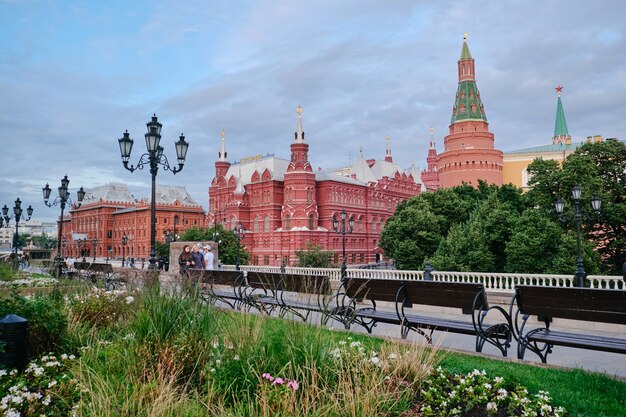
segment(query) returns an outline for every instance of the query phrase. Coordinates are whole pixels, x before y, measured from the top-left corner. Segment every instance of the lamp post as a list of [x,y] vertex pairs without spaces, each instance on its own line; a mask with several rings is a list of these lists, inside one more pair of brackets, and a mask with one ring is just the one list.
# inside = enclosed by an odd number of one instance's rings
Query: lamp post
[[240,269],[240,265],[241,261],[240,257],[241,245],[241,241],[245,237],[246,231],[241,222],[238,222],[235,226],[234,230],[233,230],[237,239],[237,249],[236,270],[239,271]]
[[122,267],[125,267],[125,248],[128,241],[128,237],[124,234],[121,241],[122,245]]
[[178,162],[178,167],[172,168],[169,163],[167,157],[163,154],[164,148],[160,145],[162,124],[158,122],[157,116],[153,115],[151,121],[147,123],[147,127],[148,131],[145,135],[147,152],[141,156],[137,166],[129,165],[129,161],[134,141],[130,137],[128,131],[124,133],[122,138],[118,139],[123,165],[126,169],[132,173],[137,169],[143,169],[144,166],[149,166],[151,175],[151,217],[149,270],[157,270],[156,247],[156,177],[159,165],[165,170],[170,170],[173,174],[182,171],[189,145],[182,133],[175,145]]
[[[23,209],[21,207],[22,202],[18,197],[15,201],[15,204],[13,208],[13,215],[9,217],[8,213],[9,209],[5,203],[4,207],[2,209],[2,213],[4,221],[8,228],[9,222],[13,217],[15,220],[14,248],[15,258],[17,260],[17,254],[19,239],[18,229],[20,220],[23,213]],[[33,210],[32,206],[29,205],[27,210],[28,218],[24,219],[24,221],[30,220],[32,216]]]
[[340,233],[342,236],[342,254],[343,258],[341,268],[341,279],[345,280],[347,276],[347,270],[346,247],[346,234],[353,232],[354,226],[354,217],[351,215],[348,221],[348,227],[346,227],[346,219],[347,215],[345,209],[340,213],[341,219],[341,225],[339,225],[339,222],[334,215],[332,220],[333,224],[333,228],[336,233]]
[[96,260],[96,250],[98,242],[98,240],[95,236],[92,241],[93,249],[93,261],[95,264]]
[[[581,207],[582,191],[581,186],[577,184],[571,189],[572,199],[574,202],[574,218],[576,223],[577,243],[577,265],[575,275],[575,285],[578,287],[584,287],[586,275],[583,264],[581,245],[581,221],[584,211]],[[558,214],[561,221],[565,220],[562,215],[565,205],[564,199],[558,198],[554,204],[555,209]],[[596,214],[599,213],[601,205],[601,201],[598,196],[594,196],[591,200],[591,204],[593,209]]]
[[[58,197],[55,198],[51,204],[49,201],[50,195],[52,191],[48,184],[42,188],[43,194],[44,204],[49,207],[60,205],[61,209],[59,232],[57,242],[57,279],[61,274],[61,258],[59,254],[61,253],[61,241],[63,239],[63,215],[66,203],[68,202],[73,203],[68,189],[70,182],[66,174],[61,181],[61,185],[58,189]],[[86,193],[82,186],[77,192],[77,206],[81,205]]]
[[63,253],[67,244],[67,241],[65,237],[63,237],[61,241],[61,248],[62,248],[60,252],[61,254],[61,259],[63,259],[64,258]]

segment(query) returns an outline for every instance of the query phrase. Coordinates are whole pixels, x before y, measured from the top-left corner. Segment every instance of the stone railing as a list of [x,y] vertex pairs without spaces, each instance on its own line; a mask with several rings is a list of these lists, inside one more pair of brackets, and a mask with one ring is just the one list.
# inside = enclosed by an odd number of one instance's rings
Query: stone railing
[[[516,285],[535,285],[565,287],[573,287],[574,275],[532,274],[501,273],[464,272],[431,271],[433,281],[448,282],[464,282],[483,283],[488,290],[512,293]],[[359,278],[405,280],[422,280],[424,276],[424,271],[361,269],[347,269],[347,278]],[[626,289],[626,285],[621,276],[611,276],[589,275],[588,279],[592,288]],[[286,267],[285,272],[290,274],[317,275],[329,276],[331,280],[339,281],[341,277],[341,271],[337,268],[320,268]],[[241,270],[260,271],[280,273],[282,268],[275,266],[264,266],[242,265]],[[234,270],[236,266],[224,264],[223,269]]]

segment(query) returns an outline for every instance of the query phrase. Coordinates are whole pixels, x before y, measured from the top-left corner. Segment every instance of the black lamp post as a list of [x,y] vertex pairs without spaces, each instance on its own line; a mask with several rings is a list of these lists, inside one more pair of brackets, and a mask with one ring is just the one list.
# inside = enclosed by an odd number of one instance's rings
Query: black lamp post
[[121,241],[122,243],[122,267],[126,266],[125,265],[125,248],[127,244],[128,240],[128,237],[124,234]]
[[98,240],[95,236],[92,240],[93,250],[93,261],[95,264],[96,260],[96,250],[98,242]]
[[[61,242],[62,240],[66,243],[65,239],[63,237],[63,215],[66,203],[69,202],[72,204],[72,200],[68,188],[70,182],[66,174],[61,181],[61,185],[58,189],[58,197],[55,198],[51,204],[49,201],[50,195],[52,190],[47,183],[43,189],[42,187],[44,203],[49,207],[60,205],[61,209],[59,232],[57,243],[57,255],[56,259],[57,267],[57,279],[61,274]],[[77,192],[77,206],[81,205],[86,193],[82,186]]]
[[334,215],[332,220],[333,224],[333,228],[336,233],[340,233],[342,236],[342,253],[343,259],[341,267],[341,279],[345,280],[347,276],[347,270],[346,247],[346,234],[353,232],[354,226],[354,217],[351,215],[348,221],[348,227],[346,227],[346,219],[347,215],[345,209],[341,211],[341,228],[338,221]]
[[175,145],[178,162],[178,167],[172,168],[163,152],[164,148],[160,145],[162,124],[158,122],[157,116],[153,115],[151,121],[147,123],[147,127],[148,131],[145,136],[147,152],[141,156],[137,166],[129,165],[129,161],[134,141],[130,137],[128,131],[124,133],[122,138],[118,139],[123,164],[126,169],[133,173],[137,169],[143,169],[144,166],[149,166],[152,180],[151,185],[151,221],[149,270],[157,270],[156,247],[156,177],[159,165],[175,174],[183,169],[184,164],[189,145],[182,133]]
[[[582,189],[578,184],[573,187],[571,192],[574,203],[574,218],[576,223],[577,241],[577,265],[575,275],[575,285],[578,287],[584,287],[586,275],[583,264],[581,245],[581,219],[584,213],[584,209],[581,208]],[[555,209],[558,214],[561,221],[565,220],[562,215],[565,205],[564,199],[558,198],[554,204]],[[591,200],[591,204],[593,209],[596,214],[599,213],[601,205],[601,201],[598,196],[594,196]]]
[[[11,216],[8,215],[9,208],[5,204],[2,210],[3,219],[8,228],[9,222],[13,217],[15,220],[14,248],[15,255],[17,260],[17,254],[19,239],[18,228],[21,217],[23,213],[23,209],[21,207],[22,202],[18,197],[15,201],[15,204],[13,208],[13,215]],[[23,219],[26,221],[30,220],[32,216],[33,210],[32,206],[29,205],[27,210],[28,218]]]
[[179,220],[179,216],[175,215],[173,219],[173,231],[168,229],[163,232],[164,238],[166,242],[168,245],[173,242],[176,242],[178,238],[176,225],[177,226]]
[[[63,253],[67,244],[67,241],[65,237],[63,237],[61,241],[60,241],[62,249],[57,251],[60,253],[60,258],[62,259],[64,258]],[[58,258],[58,255],[57,256]]]
[[77,243],[79,251],[79,257],[82,257],[82,262],[86,262],[86,254],[87,238],[85,237],[81,239],[77,239]]
[[237,249],[236,270],[239,271],[240,269],[241,260],[240,256],[241,246],[241,242],[245,236],[246,232],[246,231],[241,222],[238,222],[235,226],[234,232],[237,239]]

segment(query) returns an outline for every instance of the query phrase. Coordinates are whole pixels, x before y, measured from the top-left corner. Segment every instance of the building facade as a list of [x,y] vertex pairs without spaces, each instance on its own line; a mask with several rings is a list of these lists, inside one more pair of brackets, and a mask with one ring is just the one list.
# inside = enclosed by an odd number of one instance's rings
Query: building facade
[[[98,242],[95,248],[95,255],[99,257],[123,257],[148,258],[150,253],[151,203],[149,198],[134,199],[125,183],[111,183],[84,190],[86,194],[81,207],[73,206],[63,220],[63,233],[61,238],[65,245],[63,249],[63,256],[81,256],[94,257],[93,239],[97,238]],[[165,233],[177,234],[191,227],[205,226],[205,214],[202,207],[196,203],[183,187],[156,185],[156,240],[163,242]],[[87,244],[83,247],[79,247],[78,240],[87,238]],[[122,236],[128,237],[125,247],[122,243]]]
[[353,165],[332,171],[314,170],[309,161],[309,148],[302,125],[302,108],[297,108],[297,126],[294,139],[290,146],[290,161],[269,155],[246,158],[231,164],[227,156],[224,132],[215,168],[215,175],[209,188],[209,224],[222,223],[226,229],[233,230],[240,224],[246,231],[243,243],[251,254],[251,263],[262,265],[293,265],[297,263],[296,251],[305,249],[309,242],[335,252],[334,263],[341,263],[342,236],[333,229],[333,218],[340,220],[342,209],[347,212],[346,220],[354,218],[354,230],[346,235],[347,264],[364,264],[382,260],[384,254],[378,245],[381,231],[388,218],[393,214],[398,203],[418,194],[422,191],[418,170],[414,169],[405,170],[393,162],[389,137],[384,160],[364,159],[362,149]]
[[[467,183],[476,187],[480,179],[490,184],[503,185],[503,153],[494,147],[494,134],[490,132],[484,108],[476,82],[474,60],[470,54],[465,35],[458,67],[458,86],[448,135],[444,139],[444,151],[437,156],[432,139],[429,157],[436,168],[431,169],[429,161],[429,169],[437,179],[437,188],[448,188]],[[427,189],[437,189],[430,185]]]

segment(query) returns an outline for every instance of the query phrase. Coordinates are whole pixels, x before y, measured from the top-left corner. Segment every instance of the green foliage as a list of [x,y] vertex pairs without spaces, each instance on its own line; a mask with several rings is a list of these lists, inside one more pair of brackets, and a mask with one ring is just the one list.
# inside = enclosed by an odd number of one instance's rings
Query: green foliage
[[560,197],[566,202],[565,218],[570,219],[565,225],[566,230],[575,231],[571,190],[575,184],[579,184],[583,190],[581,206],[586,212],[591,212],[590,200],[595,194],[602,198],[602,208],[600,217],[583,218],[582,227],[585,239],[593,241],[597,250],[600,255],[605,269],[618,274],[626,257],[626,145],[616,140],[607,140],[599,143],[588,143],[581,146],[572,154],[568,156],[561,167],[554,161],[535,160],[527,169],[532,176],[528,183],[532,188],[527,195],[530,206],[541,208],[547,213],[554,213],[553,202]]
[[6,297],[0,299],[0,318],[10,314],[15,314],[28,320],[29,324],[28,340],[31,357],[37,356],[46,352],[57,351],[62,341],[67,329],[67,318],[64,312],[62,300],[59,300],[56,294],[39,295],[31,298],[20,295],[17,291],[13,291],[10,296]]
[[47,249],[51,249],[56,247],[57,243],[56,237],[55,239],[44,233],[40,235],[32,236],[31,238],[33,245],[39,248]]
[[157,255],[157,257],[162,258],[169,258],[170,247],[169,244],[162,242],[156,241],[155,244],[155,248]]
[[128,318],[134,307],[134,297],[124,291],[105,291],[94,287],[91,291],[77,294],[69,300],[68,307],[73,317],[77,322],[84,323],[90,326],[99,327],[109,327],[122,321]]
[[305,250],[298,250],[294,253],[298,259],[299,266],[303,267],[324,268],[328,268],[332,266],[332,260],[334,255],[334,251],[328,250],[323,250],[322,245],[315,245],[310,242],[307,242]]
[[16,278],[16,275],[10,263],[0,261],[0,281],[10,281]]
[[76,358],[72,355],[58,355],[49,354],[31,362],[23,373],[12,372],[8,373],[0,368],[0,397],[2,404],[3,416],[69,416],[73,414],[74,408],[80,397],[80,387],[77,380],[71,377],[69,370]]
[[219,241],[219,258],[222,263],[232,265],[236,263],[238,252],[242,264],[248,264],[250,257],[250,253],[243,244],[239,247],[238,242],[238,238],[233,231],[225,229],[221,224],[216,224],[215,227],[195,227],[185,230],[182,234],[179,240],[184,241]]

